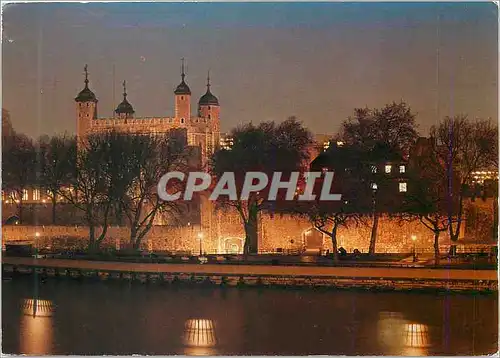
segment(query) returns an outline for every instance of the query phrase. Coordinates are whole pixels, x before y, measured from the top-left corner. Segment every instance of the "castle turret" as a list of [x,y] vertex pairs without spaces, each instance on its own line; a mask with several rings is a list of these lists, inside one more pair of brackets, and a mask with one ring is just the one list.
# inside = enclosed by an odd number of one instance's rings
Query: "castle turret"
[[190,119],[191,115],[190,109],[191,103],[191,92],[189,87],[185,82],[184,59],[182,59],[181,82],[177,87],[174,92],[175,96],[175,119],[178,124],[182,125],[186,125]]
[[79,93],[75,99],[76,104],[77,118],[77,136],[80,138],[85,136],[88,131],[90,127],[91,121],[97,119],[97,103],[98,101],[95,95],[89,88],[88,72],[87,65],[84,66],[85,82],[84,80],[85,85],[83,90]]
[[123,81],[123,100],[117,107],[115,111],[119,118],[124,119],[126,119],[133,118],[135,112],[132,105],[128,102],[127,98],[126,85],[126,81]]
[[220,107],[219,102],[216,96],[211,93],[210,86],[210,73],[208,73],[207,80],[207,90],[205,94],[201,97],[198,103],[198,116],[207,120],[215,123],[218,125],[220,111]]

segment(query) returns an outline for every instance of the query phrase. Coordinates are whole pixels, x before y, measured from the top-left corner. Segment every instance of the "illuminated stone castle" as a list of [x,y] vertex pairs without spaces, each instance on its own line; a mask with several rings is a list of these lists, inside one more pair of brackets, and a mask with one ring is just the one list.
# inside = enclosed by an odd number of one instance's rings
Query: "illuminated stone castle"
[[87,66],[85,66],[85,85],[75,99],[76,107],[77,136],[80,140],[90,133],[101,133],[112,130],[120,132],[144,134],[159,134],[168,132],[173,129],[186,129],[188,145],[200,147],[202,164],[205,164],[207,159],[219,145],[220,137],[220,106],[217,97],[210,92],[210,76],[207,77],[207,91],[199,100],[196,115],[192,115],[191,108],[191,91],[185,80],[184,61],[182,61],[181,81],[174,91],[175,109],[174,116],[170,117],[157,116],[153,117],[134,117],[135,110],[127,98],[126,83],[123,81],[123,100],[115,110],[115,116],[110,118],[98,117],[98,99],[89,86]]

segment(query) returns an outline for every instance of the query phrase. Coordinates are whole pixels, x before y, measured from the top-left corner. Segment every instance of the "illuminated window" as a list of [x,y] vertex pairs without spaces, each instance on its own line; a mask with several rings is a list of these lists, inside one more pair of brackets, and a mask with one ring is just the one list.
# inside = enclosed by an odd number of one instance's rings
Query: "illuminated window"
[[33,200],[37,200],[36,201],[40,200],[40,191],[39,189],[35,189],[33,192]]
[[6,192],[2,191],[2,201],[6,200],[5,199],[5,193]]
[[22,200],[28,200],[28,191],[27,189],[23,189]]
[[377,190],[378,188],[377,184],[376,183],[372,183],[371,187],[373,190]]
[[385,173],[391,173],[392,166],[390,165],[385,165]]
[[404,165],[400,165],[399,168],[399,172],[401,173],[405,173],[405,166]]
[[377,167],[374,165],[372,165],[371,168],[372,173],[376,173],[377,171]]
[[407,183],[406,183],[402,182],[404,183],[399,183],[399,192],[407,192]]
[[323,167],[322,170],[323,174],[324,173],[328,171],[328,168],[327,167]]
[[344,144],[345,143],[341,141],[337,141],[337,146],[342,147]]

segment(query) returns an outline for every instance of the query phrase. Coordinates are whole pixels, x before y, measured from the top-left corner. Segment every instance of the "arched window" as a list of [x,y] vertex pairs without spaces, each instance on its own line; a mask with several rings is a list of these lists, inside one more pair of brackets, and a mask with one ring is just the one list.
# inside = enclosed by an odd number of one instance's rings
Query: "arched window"
[[181,124],[184,124],[185,123],[185,119],[183,118],[181,118]]
[[208,117],[209,121],[211,119],[211,115],[209,113]]

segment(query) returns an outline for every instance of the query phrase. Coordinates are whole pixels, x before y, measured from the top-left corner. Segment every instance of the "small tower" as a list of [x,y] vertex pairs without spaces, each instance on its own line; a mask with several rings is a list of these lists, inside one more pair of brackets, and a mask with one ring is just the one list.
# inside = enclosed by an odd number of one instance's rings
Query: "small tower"
[[220,106],[217,97],[211,93],[210,86],[210,74],[208,71],[207,80],[207,92],[199,99],[198,106],[198,115],[205,123],[206,153],[209,157],[219,146],[220,138],[220,123],[219,119],[220,113]]
[[191,96],[191,92],[189,87],[185,82],[184,59],[183,57],[182,61],[181,74],[182,81],[176,88],[174,92],[175,96],[175,116],[176,122],[182,125],[186,125],[190,119],[191,115],[190,109],[191,103],[190,104]]
[[207,80],[207,90],[205,94],[201,97],[198,103],[198,116],[207,120],[207,122],[213,122],[218,124],[220,111],[220,106],[217,97],[212,94],[210,90],[210,74],[208,71]]
[[118,116],[118,118],[123,119],[129,119],[134,117],[135,112],[132,105],[128,102],[127,98],[126,85],[126,81],[123,81],[123,100],[117,107],[115,111],[115,112]]
[[88,86],[89,82],[88,77],[88,69],[87,65],[84,66],[85,84],[84,89],[79,93],[75,99],[76,104],[77,120],[77,137],[80,139],[84,137],[90,129],[91,121],[97,119],[97,103],[98,101],[94,93],[90,90]]

